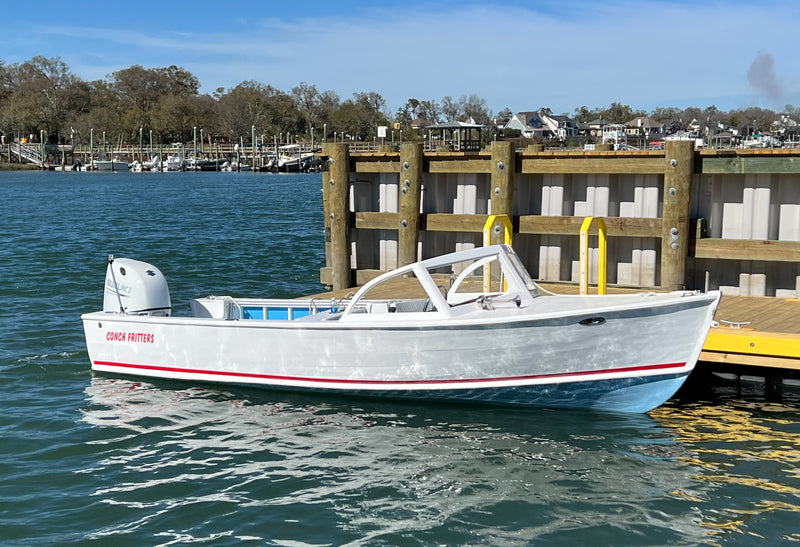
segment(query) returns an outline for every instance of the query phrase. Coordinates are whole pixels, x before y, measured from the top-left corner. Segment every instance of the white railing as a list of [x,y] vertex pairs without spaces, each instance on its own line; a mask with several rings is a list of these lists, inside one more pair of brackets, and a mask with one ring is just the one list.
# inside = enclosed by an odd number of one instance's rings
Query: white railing
[[42,166],[43,162],[42,153],[40,145],[35,145],[24,143],[10,143],[10,151],[23,159],[32,163]]

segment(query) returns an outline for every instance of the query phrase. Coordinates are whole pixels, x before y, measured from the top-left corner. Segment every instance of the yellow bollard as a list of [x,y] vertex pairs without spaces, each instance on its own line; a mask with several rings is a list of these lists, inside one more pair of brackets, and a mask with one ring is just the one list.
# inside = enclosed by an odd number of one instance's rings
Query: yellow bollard
[[585,217],[580,230],[580,295],[588,294],[589,275],[588,254],[588,232],[593,222],[597,221],[599,246],[598,249],[598,294],[607,294],[607,227],[602,217]]

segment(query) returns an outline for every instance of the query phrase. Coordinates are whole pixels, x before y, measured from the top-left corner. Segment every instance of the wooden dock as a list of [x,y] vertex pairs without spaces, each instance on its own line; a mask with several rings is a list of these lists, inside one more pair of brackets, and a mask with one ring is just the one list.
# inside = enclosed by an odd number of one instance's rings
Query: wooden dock
[[[787,371],[800,371],[800,300],[796,298],[780,298],[725,295],[715,315],[715,320],[720,323],[720,327],[712,329],[707,339],[700,357],[700,361],[722,365],[738,365],[779,369]],[[733,326],[724,322],[733,322]]]
[[[724,296],[715,318],[721,325],[711,331],[700,360],[719,368],[745,366],[792,372],[800,369],[800,150],[694,150],[694,141],[669,141],[662,151],[544,151],[540,146],[517,152],[506,142],[492,142],[485,152],[426,152],[418,142],[372,153],[351,153],[345,145],[328,143],[323,149],[322,183],[326,240],[326,264],[319,273],[322,283],[346,293],[381,273],[412,261],[483,244],[483,227],[489,215],[507,215],[513,226],[513,246],[535,279],[546,287],[553,283],[557,292],[578,291],[579,231],[585,217],[604,218],[609,238],[607,272],[610,290],[721,290]],[[597,283],[599,267],[590,264],[590,283]],[[598,243],[590,243],[590,256],[598,257]]]

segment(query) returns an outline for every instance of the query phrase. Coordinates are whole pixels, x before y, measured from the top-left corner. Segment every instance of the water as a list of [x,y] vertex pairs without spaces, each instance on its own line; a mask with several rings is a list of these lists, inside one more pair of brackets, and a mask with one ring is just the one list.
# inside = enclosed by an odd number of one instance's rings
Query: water
[[103,545],[344,545],[519,545],[540,544],[675,545],[768,544],[800,540],[797,515],[800,510],[800,395],[787,389],[781,402],[767,402],[758,384],[722,385],[677,399],[647,415],[495,408],[390,402],[104,376],[90,372],[78,314],[100,308],[107,253],[154,262],[168,278],[177,313],[188,313],[188,298],[223,293],[238,296],[291,296],[321,291],[317,274],[324,261],[320,175],[56,173],[0,173],[0,543],[14,545],[90,544]]

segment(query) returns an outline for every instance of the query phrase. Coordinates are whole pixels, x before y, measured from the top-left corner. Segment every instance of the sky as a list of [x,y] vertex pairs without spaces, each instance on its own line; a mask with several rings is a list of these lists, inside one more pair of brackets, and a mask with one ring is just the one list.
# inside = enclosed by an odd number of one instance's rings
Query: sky
[[89,0],[74,3],[43,0],[28,2],[1,0],[0,5],[0,60],[7,64],[23,62],[35,56],[60,57],[76,76],[88,81],[107,78],[113,72],[136,64],[149,68],[177,65],[191,71],[200,81],[202,94],[232,88],[244,81],[256,81],[288,92],[302,81],[337,93],[344,101],[356,92],[379,92],[392,114],[410,98],[441,101],[444,96],[478,95],[495,114],[508,106],[514,113],[548,107],[552,112],[573,114],[578,107],[605,108],[616,102],[649,112],[658,107],[738,109],[754,106],[780,111],[788,104],[800,107],[800,0],[607,0],[600,2],[581,0],[407,1],[304,0],[297,2],[256,2],[240,0],[173,2],[142,0],[130,3]]

